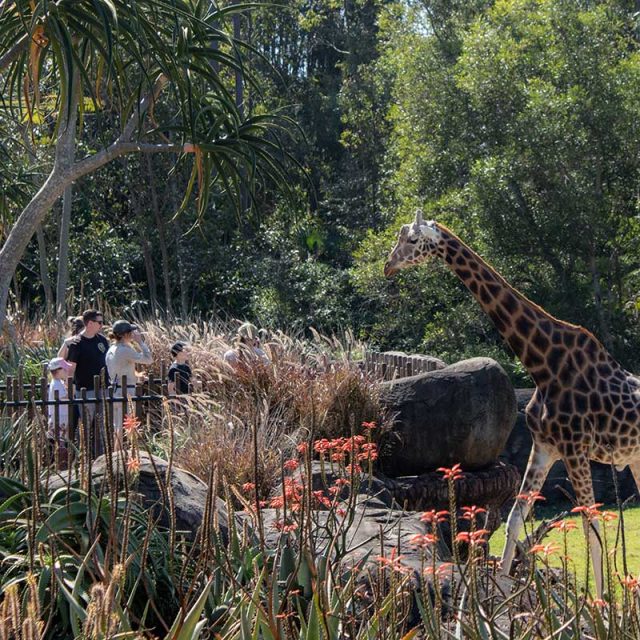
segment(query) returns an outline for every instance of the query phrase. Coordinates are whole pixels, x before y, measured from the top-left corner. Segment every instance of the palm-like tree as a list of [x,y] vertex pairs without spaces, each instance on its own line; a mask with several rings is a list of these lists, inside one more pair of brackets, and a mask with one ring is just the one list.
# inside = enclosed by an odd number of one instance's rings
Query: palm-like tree
[[[232,80],[241,74],[245,82],[254,83],[242,62],[250,45],[233,38],[224,28],[231,13],[248,9],[246,4],[219,8],[210,0],[0,0],[0,74],[1,90],[0,120],[29,124],[37,134],[48,126],[54,151],[48,176],[12,225],[0,249],[0,326],[4,326],[10,280],[35,230],[67,186],[115,158],[134,152],[193,154],[193,171],[188,192],[198,181],[200,213],[204,212],[211,185],[216,182],[231,196],[238,193],[240,186],[268,176],[285,183],[284,155],[278,141],[277,131],[290,125],[274,114],[244,115],[241,106],[237,104],[232,91]],[[90,109],[109,122],[110,138],[94,153],[78,158],[75,143],[83,111]]]

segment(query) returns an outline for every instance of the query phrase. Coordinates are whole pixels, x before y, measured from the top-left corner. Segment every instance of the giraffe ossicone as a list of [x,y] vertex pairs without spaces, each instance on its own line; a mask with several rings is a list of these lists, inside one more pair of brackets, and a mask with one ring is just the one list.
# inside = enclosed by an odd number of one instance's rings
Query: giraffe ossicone
[[[595,502],[589,462],[593,460],[619,467],[630,466],[636,483],[640,487],[640,379],[623,369],[592,334],[582,327],[556,319],[509,284],[497,271],[446,227],[438,222],[425,222],[419,211],[412,225],[403,225],[384,268],[387,277],[434,256],[443,259],[473,295],[534,380],[536,389],[526,409],[527,424],[532,434],[533,446],[519,495],[540,490],[554,461],[563,460],[579,505],[590,506]],[[515,553],[516,541],[531,506],[518,499],[507,520],[507,536],[502,561],[503,571],[508,572]],[[602,595],[601,549],[598,538],[597,523],[584,523],[590,538],[597,592]]]

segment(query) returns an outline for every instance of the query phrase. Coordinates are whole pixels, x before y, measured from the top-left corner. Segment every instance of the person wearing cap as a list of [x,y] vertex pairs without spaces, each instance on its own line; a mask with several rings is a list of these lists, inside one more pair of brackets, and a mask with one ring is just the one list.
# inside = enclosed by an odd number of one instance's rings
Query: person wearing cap
[[[88,309],[82,315],[84,326],[77,341],[68,345],[68,353],[66,360],[76,365],[73,374],[76,399],[82,398],[82,389],[86,389],[86,397],[91,400],[101,399],[101,389],[94,389],[94,378],[105,374],[105,357],[110,344],[102,333],[103,325],[103,314],[97,309]],[[84,434],[84,442],[91,442],[90,456],[96,457],[104,453],[102,409],[102,402],[90,402],[80,405],[80,413],[83,424]],[[109,379],[105,379],[105,384],[109,383]]]
[[68,356],[69,348],[71,344],[77,344],[80,339],[80,334],[84,328],[84,322],[82,316],[71,317],[67,319],[70,330],[70,334],[66,337],[58,351],[57,356],[66,359]]
[[260,342],[258,329],[252,324],[248,322],[244,322],[238,329],[236,333],[235,346],[224,353],[223,358],[224,361],[234,366],[241,363],[259,362],[263,364],[271,364],[268,356],[260,346]]
[[[120,398],[124,397],[123,388],[124,381],[126,377],[127,396],[135,395],[136,364],[151,364],[153,359],[150,349],[145,343],[137,326],[125,320],[118,320],[112,325],[110,336],[113,342],[107,352],[105,360],[110,379],[114,389],[114,398]],[[122,440],[123,406],[122,402],[113,402],[113,411],[114,430],[116,438],[115,448],[120,448]],[[138,344],[139,350],[133,348],[133,343]]]
[[[54,357],[49,361],[47,366],[51,379],[48,388],[48,424],[47,437],[54,447],[56,442],[60,449],[66,451],[69,434],[69,406],[66,402],[69,398],[67,387],[65,383],[67,377],[73,368],[73,364],[60,357]],[[61,405],[55,400],[66,401]]]
[[172,345],[171,350],[171,354],[174,359],[168,371],[168,391],[170,395],[175,395],[186,394],[190,392],[190,383],[192,371],[187,361],[188,353],[186,349],[187,345],[183,342],[179,341]]

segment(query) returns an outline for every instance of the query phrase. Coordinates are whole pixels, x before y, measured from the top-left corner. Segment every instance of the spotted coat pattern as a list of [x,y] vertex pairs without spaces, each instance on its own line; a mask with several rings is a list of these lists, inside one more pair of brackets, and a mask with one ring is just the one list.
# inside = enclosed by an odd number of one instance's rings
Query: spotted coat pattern
[[[616,465],[621,468],[629,464],[637,484],[640,478],[640,379],[625,370],[590,332],[583,328],[554,318],[505,281],[501,275],[446,227],[436,222],[424,222],[419,213],[414,224],[403,226],[385,267],[385,275],[391,276],[401,269],[418,264],[432,256],[442,259],[478,301],[504,339],[535,381],[536,389],[526,410],[527,423],[533,437],[533,448],[520,493],[540,490],[553,462],[563,459],[579,504],[590,505],[594,502],[589,460]],[[512,525],[512,535],[520,527]]]

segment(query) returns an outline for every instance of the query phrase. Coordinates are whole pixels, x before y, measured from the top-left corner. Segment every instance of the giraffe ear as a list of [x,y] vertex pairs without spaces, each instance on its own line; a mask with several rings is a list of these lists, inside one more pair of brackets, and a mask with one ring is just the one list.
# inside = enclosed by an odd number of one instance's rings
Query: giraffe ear
[[421,209],[417,209],[416,211],[414,223],[416,227],[419,227],[424,224],[423,213]]

